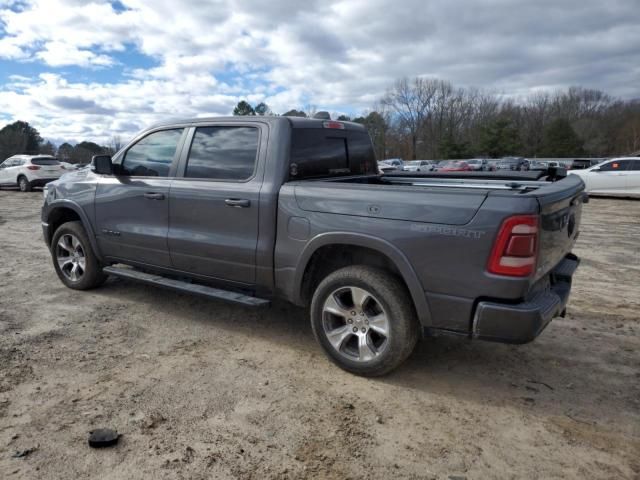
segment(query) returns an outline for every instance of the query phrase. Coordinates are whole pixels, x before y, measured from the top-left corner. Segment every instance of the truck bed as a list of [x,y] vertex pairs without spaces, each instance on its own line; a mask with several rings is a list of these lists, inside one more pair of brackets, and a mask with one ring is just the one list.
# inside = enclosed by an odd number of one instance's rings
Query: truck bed
[[494,235],[498,232],[501,222],[509,216],[522,214],[539,215],[540,227],[538,250],[539,264],[533,280],[541,278],[555,267],[571,249],[578,234],[583,198],[584,183],[576,176],[570,175],[555,181],[547,181],[548,177],[538,175],[539,172],[495,172],[477,172],[481,174],[472,176],[468,174],[446,175],[439,174],[366,176],[300,181],[294,182],[296,202],[303,211],[409,222],[414,230],[432,231],[428,224],[460,228],[465,225],[465,234],[473,235],[480,230]]

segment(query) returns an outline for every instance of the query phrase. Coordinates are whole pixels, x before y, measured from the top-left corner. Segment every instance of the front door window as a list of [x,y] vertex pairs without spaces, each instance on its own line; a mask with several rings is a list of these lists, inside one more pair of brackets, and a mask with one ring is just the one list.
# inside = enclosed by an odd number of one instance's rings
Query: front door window
[[170,169],[183,129],[173,129],[154,132],[148,135],[129,148],[126,153],[119,171],[119,175],[142,177],[168,177]]

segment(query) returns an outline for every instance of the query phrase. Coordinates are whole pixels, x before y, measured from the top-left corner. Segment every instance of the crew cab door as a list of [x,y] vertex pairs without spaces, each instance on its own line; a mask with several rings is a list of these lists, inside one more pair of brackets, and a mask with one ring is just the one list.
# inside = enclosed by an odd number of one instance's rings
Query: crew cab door
[[171,182],[176,170],[177,162],[186,131],[186,128],[170,128],[154,131],[142,137],[114,160],[114,175],[106,175],[98,182],[95,199],[96,233],[98,243],[103,255],[110,258],[135,263],[166,267],[171,267],[167,241],[169,222],[169,193]]
[[258,237],[259,203],[262,178],[258,168],[260,157],[266,154],[260,147],[267,134],[267,126],[260,124],[215,123],[192,127],[187,138],[177,177],[172,184],[170,192],[169,211],[170,224],[168,244],[174,268],[186,272],[243,284],[254,284],[256,276],[256,252]]

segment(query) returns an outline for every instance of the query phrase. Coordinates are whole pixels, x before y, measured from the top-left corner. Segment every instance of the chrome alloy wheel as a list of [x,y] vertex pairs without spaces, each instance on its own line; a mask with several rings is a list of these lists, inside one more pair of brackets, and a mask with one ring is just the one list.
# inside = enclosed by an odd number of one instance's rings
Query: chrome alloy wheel
[[382,353],[387,346],[390,329],[388,316],[379,300],[371,293],[359,287],[348,286],[339,288],[330,294],[324,302],[322,316],[322,323],[325,336],[334,349],[343,356],[353,361],[367,362],[372,360]]
[[74,282],[80,281],[86,270],[86,259],[84,250],[78,238],[72,234],[65,234],[60,237],[56,246],[56,259],[60,270],[66,278]]

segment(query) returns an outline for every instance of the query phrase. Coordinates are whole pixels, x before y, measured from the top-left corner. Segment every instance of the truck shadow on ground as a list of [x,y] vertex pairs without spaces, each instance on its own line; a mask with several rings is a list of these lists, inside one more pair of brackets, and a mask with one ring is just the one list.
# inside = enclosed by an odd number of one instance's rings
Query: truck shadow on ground
[[[629,412],[629,422],[634,420],[634,386],[638,382],[631,354],[618,354],[619,346],[613,346],[614,352],[606,348],[596,348],[599,334],[581,329],[578,333],[569,320],[556,319],[535,342],[525,345],[506,345],[472,340],[462,337],[427,338],[419,342],[413,354],[400,368],[385,377],[366,380],[381,385],[398,386],[428,395],[443,395],[456,397],[459,401],[470,401],[497,406],[508,406],[535,414],[564,416],[587,424],[607,421],[607,412]],[[317,362],[319,368],[326,371],[337,368],[323,355],[312,334],[306,310],[281,302],[264,309],[253,309],[150,287],[113,278],[101,289],[95,291],[101,296],[148,305],[151,313],[154,309],[170,315],[178,322],[193,322],[222,329],[230,333],[243,333],[296,351],[305,355],[311,354],[323,359]]]

